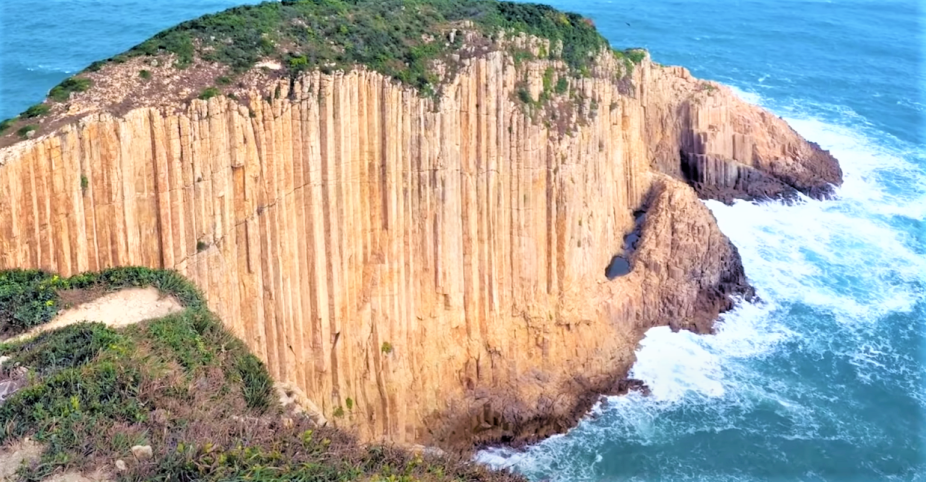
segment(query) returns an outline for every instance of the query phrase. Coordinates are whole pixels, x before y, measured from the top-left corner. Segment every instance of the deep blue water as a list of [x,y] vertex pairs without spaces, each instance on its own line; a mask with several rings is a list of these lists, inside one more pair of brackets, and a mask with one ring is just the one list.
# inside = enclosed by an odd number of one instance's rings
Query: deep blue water
[[[750,99],[787,118],[798,131],[833,152],[842,162],[846,180],[835,202],[808,201],[798,206],[708,203],[723,229],[740,249],[748,275],[764,302],[743,305],[723,318],[718,335],[703,337],[656,328],[646,334],[632,375],[648,382],[654,394],[607,399],[573,430],[522,451],[492,450],[479,454],[480,461],[515,468],[535,480],[580,481],[926,480],[926,355],[926,127],[924,6],[915,0],[651,0],[647,1],[553,0],[554,5],[589,15],[616,47],[645,46],[659,63],[687,65],[695,75],[729,83]],[[111,56],[180,21],[240,3],[234,0],[48,0],[40,3],[15,0],[0,0],[0,118],[12,116],[39,100],[50,87],[98,58]]]

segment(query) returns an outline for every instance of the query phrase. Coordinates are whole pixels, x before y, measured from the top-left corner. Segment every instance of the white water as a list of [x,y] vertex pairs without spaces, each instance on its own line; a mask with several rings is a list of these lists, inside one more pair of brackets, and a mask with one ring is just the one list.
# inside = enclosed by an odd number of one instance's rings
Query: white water
[[[921,223],[926,215],[926,173],[907,158],[924,153],[893,139],[874,139],[865,125],[841,126],[808,116],[794,115],[785,119],[806,138],[815,140],[840,160],[846,178],[836,200],[819,202],[807,199],[797,205],[707,202],[722,230],[739,249],[748,276],[762,301],[756,304],[742,303],[721,318],[716,336],[698,336],[687,332],[673,333],[665,326],[647,331],[630,375],[644,381],[652,389],[652,396],[611,397],[594,408],[587,419],[565,436],[553,437],[526,450],[492,449],[481,451],[475,459],[494,467],[510,467],[533,478],[552,476],[556,480],[594,480],[614,471],[595,468],[609,457],[610,441],[635,449],[671,444],[674,440],[693,433],[764,430],[751,425],[754,411],[763,410],[788,421],[778,436],[786,440],[841,441],[857,446],[876,443],[884,436],[851,417],[853,400],[842,400],[838,390],[815,389],[821,381],[805,380],[803,367],[788,367],[789,350],[796,350],[816,363],[832,363],[832,357],[849,359],[858,383],[870,384],[880,377],[899,376],[905,392],[917,400],[921,410],[926,404],[922,386],[922,363],[901,346],[924,331],[923,314],[913,313],[926,299],[926,256],[914,230],[898,228],[897,223]],[[893,314],[913,314],[919,324],[899,327],[885,324]],[[815,322],[793,310],[796,305],[825,321]],[[684,466],[667,480],[687,478]],[[762,103],[758,95],[742,93],[750,101]],[[772,368],[761,362],[769,357],[777,360]],[[733,474],[726,480],[755,480]],[[844,112],[847,125],[858,119]],[[844,382],[833,374],[832,384]]]

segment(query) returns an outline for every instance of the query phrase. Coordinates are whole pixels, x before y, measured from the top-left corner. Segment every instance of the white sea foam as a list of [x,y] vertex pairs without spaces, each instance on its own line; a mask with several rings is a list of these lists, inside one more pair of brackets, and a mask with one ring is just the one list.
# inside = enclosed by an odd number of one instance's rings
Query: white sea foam
[[[494,467],[511,467],[527,475],[573,481],[601,479],[595,467],[607,459],[608,444],[620,441],[627,447],[655,445],[694,433],[733,430],[758,433],[767,429],[743,423],[759,407],[788,421],[776,436],[789,441],[840,441],[858,445],[877,439],[878,431],[832,413],[826,407],[856,403],[830,391],[817,389],[819,381],[803,380],[795,365],[790,373],[769,376],[758,359],[775,356],[787,360],[780,350],[798,350],[815,361],[837,356],[851,361],[857,380],[867,384],[882,376],[923,370],[917,357],[897,350],[895,341],[883,336],[887,316],[921,309],[926,298],[926,260],[921,243],[894,225],[899,217],[921,224],[926,216],[926,173],[910,158],[925,158],[921,148],[870,134],[865,126],[851,121],[853,113],[847,113],[852,129],[800,114],[785,118],[798,132],[828,149],[840,160],[846,178],[836,200],[822,202],[806,199],[797,205],[737,203],[732,206],[708,202],[723,232],[738,246],[748,276],[763,301],[755,304],[743,303],[722,317],[716,336],[699,336],[686,332],[673,333],[666,327],[648,330],[641,344],[630,376],[644,380],[653,392],[651,396],[610,397],[567,435],[555,437],[521,451],[495,448],[478,453],[477,460]],[[795,325],[791,311],[795,303],[829,323]],[[926,407],[926,397],[914,376],[906,376],[904,390]],[[901,336],[917,336],[925,328],[912,324]],[[754,93],[738,92],[747,101],[761,103],[762,99]],[[674,481],[687,478],[682,467]]]

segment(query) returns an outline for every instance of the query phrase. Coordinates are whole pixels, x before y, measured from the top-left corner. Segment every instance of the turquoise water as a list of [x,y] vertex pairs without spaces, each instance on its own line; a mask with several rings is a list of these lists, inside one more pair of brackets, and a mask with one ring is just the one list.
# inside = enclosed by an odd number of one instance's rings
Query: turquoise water
[[[615,46],[647,46],[658,62],[688,66],[696,75],[729,83],[749,99],[788,119],[800,133],[829,149],[842,161],[846,181],[834,202],[807,201],[797,206],[708,203],[723,229],[739,247],[748,276],[764,302],[743,305],[724,316],[718,335],[705,337],[653,328],[644,339],[632,375],[647,381],[653,395],[606,399],[572,431],[519,452],[498,448],[479,453],[478,460],[520,471],[534,480],[595,481],[926,480],[926,402],[924,346],[926,335],[926,116],[923,11],[916,1],[880,0],[652,0],[648,2],[555,0],[552,4],[591,16]],[[0,2],[0,117],[10,117],[40,99],[51,86],[98,58],[118,53],[176,22],[241,2],[212,0],[186,1],[47,0],[41,4],[4,0]]]

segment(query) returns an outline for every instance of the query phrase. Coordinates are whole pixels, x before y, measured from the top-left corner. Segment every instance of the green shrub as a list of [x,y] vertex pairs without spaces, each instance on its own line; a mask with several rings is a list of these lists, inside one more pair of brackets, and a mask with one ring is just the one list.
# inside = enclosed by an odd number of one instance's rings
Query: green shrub
[[548,67],[544,72],[542,79],[543,85],[543,91],[547,93],[552,91],[553,87],[553,80],[555,73],[554,68]]
[[41,374],[46,374],[68,368],[74,368],[88,362],[103,350],[116,343],[121,341],[121,337],[101,323],[79,323],[54,331],[41,333],[32,339],[0,346],[0,355],[11,357],[11,362],[25,366]]
[[[226,332],[216,318],[200,304],[168,317],[114,330],[97,323],[78,324],[42,334],[28,341],[0,345],[0,354],[11,357],[10,362],[31,368],[28,384],[0,404],[0,445],[29,436],[44,447],[40,462],[20,469],[18,480],[44,480],[56,472],[68,470],[88,472],[128,456],[131,445],[151,445],[154,458],[144,463],[130,463],[127,472],[119,474],[120,480],[182,481],[201,480],[255,480],[265,482],[375,480],[443,482],[525,482],[521,477],[505,472],[494,472],[459,457],[415,455],[392,446],[360,445],[349,433],[330,427],[316,427],[309,418],[284,412],[273,396],[272,380],[263,363],[247,351],[243,343]],[[173,272],[130,267],[87,274],[65,279],[39,272],[0,272],[0,279],[19,287],[55,280],[54,289],[92,286],[108,290],[137,285],[161,286],[179,297],[193,285]],[[344,417],[345,409],[339,406],[333,412],[334,417]],[[349,398],[345,400],[348,411],[355,403]]]
[[382,343],[381,349],[382,353],[387,354],[389,354],[393,352],[393,347],[391,343],[387,341]]
[[533,104],[534,101],[529,92],[526,88],[520,88],[517,92],[518,97],[521,102],[525,104]]
[[37,104],[30,107],[24,112],[19,116],[25,118],[33,118],[41,116],[47,114],[50,110],[50,106],[46,104]]
[[39,126],[35,125],[26,125],[17,130],[17,134],[22,138],[24,138],[28,137],[29,133],[37,130]]
[[213,97],[220,95],[221,93],[218,88],[214,87],[210,87],[203,90],[198,97],[199,99],[203,100],[207,100]]
[[644,60],[646,56],[646,51],[643,49],[628,49],[624,51],[626,55],[634,64],[638,64]]
[[242,392],[248,407],[262,413],[270,407],[273,401],[273,381],[263,363],[258,358],[251,354],[246,354],[238,359],[236,366],[238,373],[242,380]]
[[[277,58],[294,74],[314,67],[326,70],[349,69],[356,65],[362,65],[428,92],[435,92],[438,80],[431,69],[431,61],[447,57],[449,53],[462,47],[462,36],[456,36],[452,42],[426,40],[429,36],[436,36],[464,20],[471,20],[476,30],[487,38],[496,38],[499,31],[522,32],[563,44],[557,56],[575,70],[590,63],[595,53],[608,45],[591,23],[577,14],[559,11],[545,5],[479,0],[320,0],[273,2],[238,7],[182,23],[155,36],[111,60],[121,61],[129,57],[174,54],[178,68],[190,65],[196,57],[230,66],[232,73],[240,73],[252,68],[261,58]],[[528,52],[521,52],[517,60],[533,58]]]
[[220,85],[229,85],[232,83],[232,79],[230,77],[226,76],[221,76],[216,79],[216,83]]
[[17,119],[15,118],[10,118],[12,119],[7,119],[0,122],[0,134],[7,130],[11,127],[13,126]]
[[152,76],[151,72],[147,70],[140,70],[139,73],[139,77],[140,77],[144,80],[149,80],[153,77]]
[[92,83],[90,79],[82,78],[72,77],[65,80],[50,91],[49,96],[52,100],[60,102],[66,102],[70,97],[71,93],[76,92],[83,92],[87,90],[91,87]]
[[0,334],[17,334],[49,321],[58,312],[57,297],[57,289],[61,283],[60,278],[41,271],[35,271],[13,270],[0,273]]
[[105,61],[93,61],[86,69],[87,71],[92,72],[97,72],[101,70],[102,68],[106,63]]
[[568,80],[564,77],[560,77],[557,81],[555,88],[555,92],[558,94],[565,94],[568,89],[569,85]]

